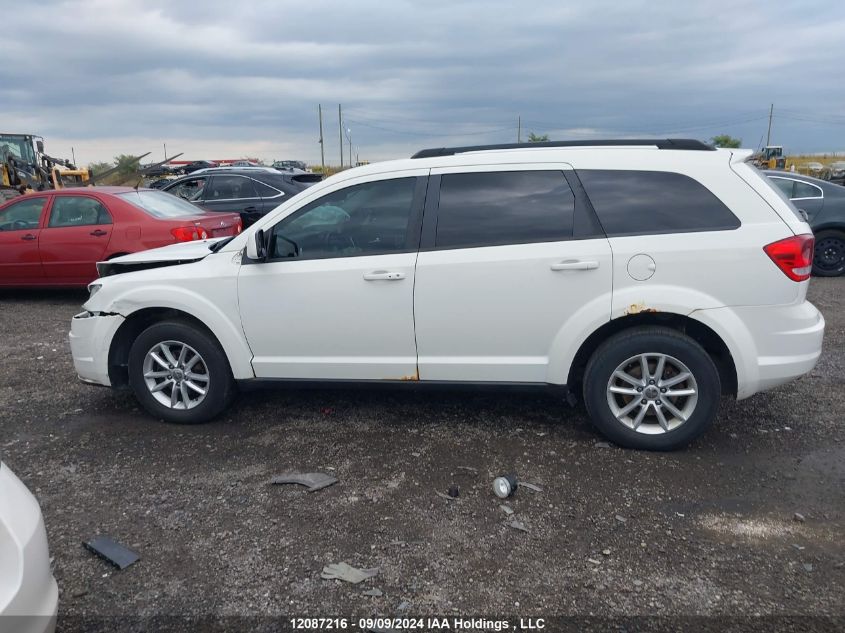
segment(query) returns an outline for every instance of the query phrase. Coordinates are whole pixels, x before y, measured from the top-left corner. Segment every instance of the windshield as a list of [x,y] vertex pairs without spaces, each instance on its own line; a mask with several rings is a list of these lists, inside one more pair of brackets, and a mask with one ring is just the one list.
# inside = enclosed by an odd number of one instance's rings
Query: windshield
[[31,165],[35,165],[35,154],[33,148],[32,137],[23,135],[8,135],[0,134],[0,157],[8,153],[15,157]]
[[197,215],[204,213],[201,209],[183,199],[166,192],[151,190],[140,190],[118,194],[118,196],[156,218],[174,218]]

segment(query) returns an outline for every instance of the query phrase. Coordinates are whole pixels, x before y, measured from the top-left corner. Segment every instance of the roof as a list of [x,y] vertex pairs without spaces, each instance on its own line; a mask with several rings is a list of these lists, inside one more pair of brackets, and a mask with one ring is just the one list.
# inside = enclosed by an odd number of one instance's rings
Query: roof
[[432,148],[420,150],[411,157],[415,159],[454,155],[460,153],[483,151],[570,147],[624,147],[628,146],[645,147],[656,147],[660,149],[702,151],[715,151],[714,147],[695,139],[600,139],[592,140],[554,141],[467,146]]

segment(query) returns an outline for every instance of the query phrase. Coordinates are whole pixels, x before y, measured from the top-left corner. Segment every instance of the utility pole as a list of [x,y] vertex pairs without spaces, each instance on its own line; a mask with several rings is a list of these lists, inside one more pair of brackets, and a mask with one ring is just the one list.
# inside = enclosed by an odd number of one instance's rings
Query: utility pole
[[341,170],[343,167],[343,132],[342,115],[341,104],[338,104],[339,133],[340,147],[340,164]]
[[518,126],[517,143],[521,143],[521,116],[518,116]]
[[75,152],[73,147],[71,147],[72,157],[72,161],[75,168],[77,164],[75,157]]
[[321,148],[321,159],[322,173],[326,174],[325,173],[325,164],[324,147],[323,128],[322,115],[321,104],[318,104],[319,131],[319,141]]
[[164,155],[165,161],[167,158],[167,156],[166,143],[163,143]]
[[770,146],[770,141],[772,121],[773,111],[773,104],[770,105],[770,110],[767,135],[766,146]]
[[347,132],[349,147],[349,166],[351,167],[353,166],[352,159],[352,147],[351,132],[352,131],[347,128]]

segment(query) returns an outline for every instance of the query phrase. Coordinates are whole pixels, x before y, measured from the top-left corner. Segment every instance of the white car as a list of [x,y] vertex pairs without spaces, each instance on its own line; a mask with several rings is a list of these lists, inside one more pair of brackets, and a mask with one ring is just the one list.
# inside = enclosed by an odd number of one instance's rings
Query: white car
[[582,396],[594,424],[611,440],[631,448],[670,449],[691,441],[715,419],[722,394],[745,398],[810,372],[820,355],[825,320],[806,297],[813,251],[812,231],[790,204],[746,161],[748,151],[714,149],[695,140],[623,141],[552,143],[425,150],[410,158],[347,170],[294,196],[234,239],[177,245],[104,261],[83,312],[73,318],[70,339],[76,370],[83,381],[115,387],[130,386],[147,411],[170,422],[195,423],[212,419],[232,401],[238,383],[285,381],[389,381],[397,383],[491,383],[502,386],[532,384],[566,388],[570,399]]
[[0,633],[51,633],[55,630],[58,599],[57,584],[51,573],[47,538],[42,515],[37,500],[7,466],[0,461]]

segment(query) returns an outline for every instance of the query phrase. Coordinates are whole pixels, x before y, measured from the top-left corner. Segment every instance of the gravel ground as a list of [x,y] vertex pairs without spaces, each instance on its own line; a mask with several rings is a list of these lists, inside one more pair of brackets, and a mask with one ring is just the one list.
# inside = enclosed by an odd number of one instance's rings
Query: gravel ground
[[[21,291],[0,293],[0,317],[7,340],[0,369],[0,449],[4,460],[41,500],[60,591],[59,631],[91,630],[97,618],[173,616],[363,615],[660,616],[845,616],[845,432],[845,279],[814,279],[809,296],[828,319],[824,353],[815,371],[797,382],[738,403],[725,401],[715,428],[686,450],[667,454],[628,451],[607,445],[591,428],[581,409],[571,409],[551,395],[361,390],[261,391],[247,394],[219,422],[195,427],[168,426],[141,413],[130,395],[81,385],[74,377],[66,336],[70,319],[85,297],[79,292]],[[118,572],[82,548],[82,541],[102,532],[139,551],[141,562]],[[511,470],[543,491],[520,490],[508,503],[528,532],[513,529],[490,487],[494,476]],[[268,486],[270,476],[288,471],[322,471],[336,475],[340,483],[313,494],[297,486]],[[357,586],[319,578],[322,566],[339,561],[380,569],[378,576]],[[457,501],[436,496],[454,484],[461,489]],[[384,593],[379,598],[362,594],[375,587]]]

